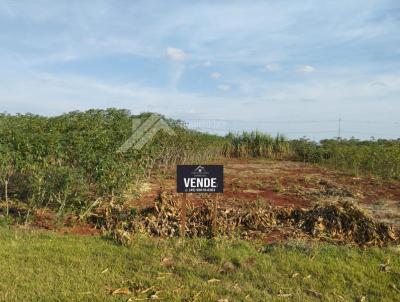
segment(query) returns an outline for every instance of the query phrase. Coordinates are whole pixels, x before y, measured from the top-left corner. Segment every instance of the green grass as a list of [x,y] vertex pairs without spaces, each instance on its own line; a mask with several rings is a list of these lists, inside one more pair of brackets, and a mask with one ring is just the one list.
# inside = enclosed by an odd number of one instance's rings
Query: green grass
[[[300,242],[283,245],[266,246],[260,243],[221,239],[212,240],[200,239],[187,239],[183,244],[176,239],[161,240],[138,237],[132,247],[123,247],[101,237],[85,237],[0,227],[0,301],[124,301],[148,298],[154,294],[165,301],[216,301],[223,299],[234,301],[355,301],[358,296],[366,296],[368,301],[398,301],[400,294],[391,285],[400,288],[400,253],[398,248],[376,248],[363,250],[356,248],[319,244],[311,246]],[[146,292],[127,295],[113,295],[109,292],[119,288],[129,288],[131,292],[150,289]],[[381,271],[380,264],[385,263],[390,258],[390,272]],[[312,290],[323,294],[319,299],[306,290]],[[294,294],[290,297],[278,297],[278,293]],[[220,282],[208,283],[209,279],[218,279]],[[299,274],[293,279],[295,273]]]

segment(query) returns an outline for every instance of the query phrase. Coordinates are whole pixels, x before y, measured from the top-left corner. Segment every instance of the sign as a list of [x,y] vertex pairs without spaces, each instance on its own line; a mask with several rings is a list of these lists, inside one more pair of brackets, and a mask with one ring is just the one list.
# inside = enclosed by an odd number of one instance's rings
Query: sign
[[177,193],[223,193],[223,165],[177,165]]

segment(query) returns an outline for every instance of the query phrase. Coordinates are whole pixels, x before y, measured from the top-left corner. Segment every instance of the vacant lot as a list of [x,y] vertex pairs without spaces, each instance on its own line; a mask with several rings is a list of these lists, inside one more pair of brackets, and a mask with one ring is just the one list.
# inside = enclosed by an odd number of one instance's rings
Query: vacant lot
[[[400,180],[384,180],[380,178],[369,176],[356,176],[306,163],[286,161],[273,161],[258,159],[225,159],[224,165],[225,177],[225,191],[223,195],[216,197],[222,205],[244,206],[249,201],[259,200],[271,205],[285,207],[296,207],[309,208],[317,204],[334,203],[340,200],[351,200],[381,221],[389,222],[400,226]],[[173,170],[165,179],[154,178],[149,182],[143,184],[141,197],[130,202],[134,205],[140,207],[152,205],[158,193],[168,191],[175,192],[175,175]],[[202,196],[189,194],[189,200],[196,202],[202,202]]]

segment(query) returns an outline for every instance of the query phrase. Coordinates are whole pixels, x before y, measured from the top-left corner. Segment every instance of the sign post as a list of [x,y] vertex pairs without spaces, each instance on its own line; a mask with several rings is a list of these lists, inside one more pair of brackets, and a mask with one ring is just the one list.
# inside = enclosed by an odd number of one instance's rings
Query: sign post
[[216,235],[218,230],[217,229],[217,220],[218,198],[216,198],[213,204],[212,215],[212,219],[211,224],[212,222],[211,228],[212,236],[214,236]]
[[181,203],[180,216],[180,234],[183,239],[185,237],[186,227],[186,217],[187,199],[187,193],[183,193],[183,198]]
[[[184,237],[186,228],[186,218],[187,196],[188,193],[223,193],[224,186],[223,175],[223,165],[177,165],[177,176],[176,180],[177,184],[177,193],[183,193],[183,197],[181,205],[180,220],[181,224],[180,229],[181,236]],[[213,205],[211,221],[212,232],[215,236],[217,229],[217,200],[215,200]]]

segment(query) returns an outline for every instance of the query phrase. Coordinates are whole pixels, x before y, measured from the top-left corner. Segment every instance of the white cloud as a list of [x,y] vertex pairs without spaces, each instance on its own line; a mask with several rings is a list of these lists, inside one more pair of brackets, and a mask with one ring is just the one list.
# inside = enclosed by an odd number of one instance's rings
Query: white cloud
[[231,86],[227,84],[221,84],[216,87],[219,89],[225,91],[229,91],[231,88]]
[[300,66],[299,66],[297,70],[298,70],[298,72],[305,74],[309,74],[315,72],[316,69],[313,66],[309,65],[302,65]]
[[168,47],[166,51],[167,55],[168,58],[174,61],[183,61],[186,59],[187,55],[183,50],[178,48]]
[[273,72],[279,71],[281,68],[278,64],[272,63],[268,64],[264,66],[264,71]]
[[204,64],[205,67],[208,67],[212,65],[211,61],[205,61]]
[[214,79],[218,79],[222,76],[221,73],[217,72],[214,72],[210,74],[210,77]]
[[183,50],[178,48],[168,47],[166,51],[167,56],[170,60],[174,62],[170,67],[169,73],[170,83],[170,88],[174,91],[178,90],[177,89],[178,84],[184,72],[185,68],[185,64],[184,62],[187,56],[187,55]]

